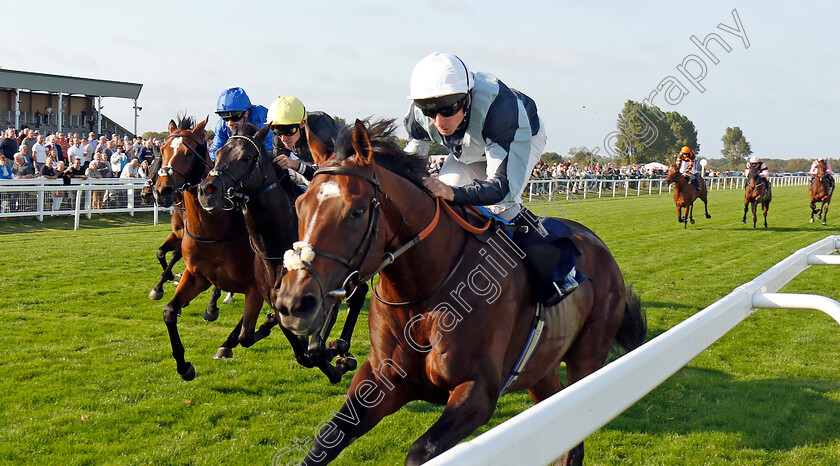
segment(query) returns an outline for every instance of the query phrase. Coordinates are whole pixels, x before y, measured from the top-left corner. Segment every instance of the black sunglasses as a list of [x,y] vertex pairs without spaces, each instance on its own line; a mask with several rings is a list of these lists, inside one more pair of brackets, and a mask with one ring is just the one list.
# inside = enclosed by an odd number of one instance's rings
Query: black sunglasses
[[421,108],[423,115],[429,118],[434,118],[438,114],[445,118],[451,117],[458,113],[465,105],[467,100],[467,95],[465,97],[448,106],[430,109],[428,108],[425,109]]
[[275,125],[271,127],[272,132],[276,135],[281,136],[292,136],[297,133],[300,128],[300,124],[294,124],[290,125]]
[[225,121],[237,121],[241,120],[244,116],[245,112],[228,112],[218,112],[218,115]]

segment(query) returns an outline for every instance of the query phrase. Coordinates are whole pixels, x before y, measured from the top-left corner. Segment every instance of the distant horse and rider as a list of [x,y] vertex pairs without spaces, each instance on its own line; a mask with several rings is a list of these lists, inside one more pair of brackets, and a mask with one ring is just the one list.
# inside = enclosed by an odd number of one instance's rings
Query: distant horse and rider
[[683,223],[686,229],[689,221],[694,225],[693,212],[693,204],[698,198],[704,202],[705,214],[707,219],[712,217],[708,211],[706,185],[701,173],[694,171],[694,165],[696,157],[689,147],[685,145],[675,163],[671,165],[667,174],[666,183],[675,183],[674,198],[679,223]]
[[[812,165],[810,172],[814,177],[811,182],[809,189],[811,214],[810,223],[814,223],[814,216],[816,215],[818,219],[822,219],[822,225],[827,225],[827,216],[830,202],[833,194],[834,186],[833,172],[829,163],[826,158],[818,158]],[[818,209],[815,204],[822,203]]]
[[768,178],[769,172],[765,164],[756,156],[752,156],[747,163],[747,167],[744,174],[748,179],[745,185],[744,214],[741,224],[746,224],[747,214],[751,207],[753,224],[756,229],[757,219],[757,206],[761,205],[764,217],[764,225],[767,229],[767,216],[770,202],[772,201],[772,192],[770,183]]

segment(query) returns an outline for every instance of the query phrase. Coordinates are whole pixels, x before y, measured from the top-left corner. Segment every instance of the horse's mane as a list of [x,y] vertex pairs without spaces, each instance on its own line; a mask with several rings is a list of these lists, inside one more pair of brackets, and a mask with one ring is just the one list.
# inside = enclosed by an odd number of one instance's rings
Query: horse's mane
[[250,123],[245,123],[245,124],[238,125],[232,135],[235,135],[252,137],[258,132],[258,128],[254,125]]
[[195,127],[196,123],[194,117],[179,113],[177,116],[176,128],[179,130],[190,130]]
[[[427,169],[427,157],[414,155],[404,152],[397,142],[397,138],[393,134],[395,130],[392,119],[383,119],[370,123],[367,118],[364,122],[368,129],[370,139],[374,152],[374,160],[376,164],[406,179],[419,186],[423,186],[422,180],[428,176]],[[335,162],[340,162],[356,154],[352,144],[353,127],[347,126],[341,129],[335,143]]]

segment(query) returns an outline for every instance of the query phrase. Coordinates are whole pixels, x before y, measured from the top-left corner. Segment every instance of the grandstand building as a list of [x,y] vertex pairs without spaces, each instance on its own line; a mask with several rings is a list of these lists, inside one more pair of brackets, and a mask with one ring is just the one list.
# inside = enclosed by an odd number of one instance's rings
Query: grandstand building
[[[31,128],[38,127],[42,133],[59,131],[84,133],[93,132],[97,134],[110,136],[115,133],[121,136],[134,137],[136,132],[138,107],[136,102],[143,84],[0,69],[0,126],[7,127],[12,126],[18,130],[25,126]],[[101,113],[103,97],[113,97],[133,100],[135,112],[134,131],[130,131]]]

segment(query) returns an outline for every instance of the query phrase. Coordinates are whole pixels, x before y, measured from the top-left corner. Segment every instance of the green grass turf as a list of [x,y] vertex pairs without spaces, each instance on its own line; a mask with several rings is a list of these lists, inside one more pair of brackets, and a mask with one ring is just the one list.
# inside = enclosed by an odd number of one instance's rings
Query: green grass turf
[[[0,463],[51,464],[268,464],[279,449],[311,442],[316,426],[341,406],[350,377],[333,387],[319,371],[300,368],[291,358],[289,345],[278,332],[249,349],[236,348],[234,360],[214,361],[211,356],[241,316],[242,296],[221,307],[221,318],[212,324],[201,321],[208,291],[186,308],[178,323],[189,360],[195,364],[199,376],[189,383],[177,377],[161,312],[174,288],[169,284],[163,301],[153,302],[147,296],[160,271],[153,252],[168,233],[168,222],[152,227],[150,215],[83,218],[81,231],[72,231],[72,218],[0,220],[0,297],[0,351]],[[586,441],[586,461],[590,464],[839,464],[840,452],[840,325],[818,311],[760,310],[691,363]],[[566,201],[532,206],[535,211],[559,212],[590,227],[604,239],[643,301],[652,338],[720,298],[803,246],[838,232],[839,217],[831,216],[828,227],[809,223],[806,187],[775,188],[767,229],[741,225],[742,191],[712,191],[709,220],[699,212],[696,225],[679,226],[670,195]],[[410,446],[439,416],[442,408],[415,401],[385,420],[341,454],[335,464],[398,464]],[[781,291],[822,294],[838,300],[839,268],[813,266]],[[492,421],[475,434],[483,432],[532,405],[525,391],[504,396]],[[361,318],[354,337],[353,352],[363,361],[370,349],[365,320]],[[286,464],[304,454],[283,456]]]

